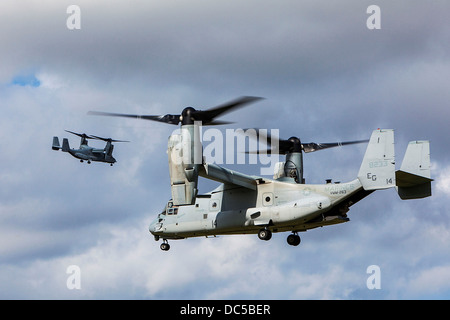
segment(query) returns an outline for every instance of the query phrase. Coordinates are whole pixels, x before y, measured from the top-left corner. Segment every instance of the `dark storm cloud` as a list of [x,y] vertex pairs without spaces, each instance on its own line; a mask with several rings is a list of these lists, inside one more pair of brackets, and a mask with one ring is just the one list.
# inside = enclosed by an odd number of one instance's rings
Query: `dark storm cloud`
[[119,10],[102,2],[94,4],[81,2],[82,28],[78,31],[70,31],[65,27],[66,7],[63,3],[49,7],[29,4],[29,10],[22,10],[23,22],[3,20],[13,31],[4,35],[5,40],[14,44],[5,52],[13,56],[12,52],[23,58],[23,64],[36,62],[44,66],[67,68],[69,76],[77,73],[76,64],[87,78],[99,76],[103,79],[141,76],[147,80],[167,80],[184,82],[191,78],[194,82],[204,80],[203,84],[217,76],[266,83],[266,81],[306,82],[324,77],[332,78],[352,72],[356,75],[379,65],[414,57],[426,51],[433,43],[431,36],[436,37],[435,31],[445,20],[444,10],[424,5],[415,5],[382,3],[382,30],[370,32],[365,25],[367,6],[359,2],[341,4],[289,1],[285,3],[238,2],[206,3],[200,1],[191,3],[183,2],[154,5],[137,1],[135,6]]
[[[446,154],[449,74],[447,3],[440,1],[415,4],[405,1],[377,1],[381,11],[381,30],[369,30],[366,26],[368,1],[287,1],[276,2],[257,1],[181,1],[77,2],[81,10],[81,30],[68,30],[66,24],[68,2],[1,1],[0,12],[5,13],[0,20],[3,66],[0,72],[1,93],[0,144],[0,218],[2,267],[0,277],[4,297],[97,298],[329,298],[373,298],[365,284],[367,266],[374,263],[381,266],[385,286],[377,297],[390,298],[424,297],[448,292],[448,285],[428,286],[429,275],[436,271],[444,280],[449,276],[448,245],[449,233],[446,221],[450,171]],[[384,126],[396,129],[397,161],[399,165],[409,139],[430,139],[435,179],[432,198],[402,203],[393,189],[377,193],[351,208],[350,223],[305,233],[300,250],[294,252],[285,243],[284,234],[263,245],[253,237],[222,237],[218,239],[191,239],[175,243],[168,256],[162,253],[145,228],[170,196],[166,154],[167,138],[174,128],[155,123],[86,117],[87,110],[156,114],[175,113],[187,105],[209,108],[242,95],[258,95],[267,99],[225,117],[239,127],[279,128],[281,137],[300,136],[303,141],[327,142],[368,138],[372,130]],[[50,148],[52,136],[68,137],[72,146],[78,146],[78,137],[68,135],[64,129],[129,140],[131,144],[117,145],[114,151],[119,161],[113,168],[99,164],[86,165]],[[343,181],[355,178],[364,152],[364,145],[304,156],[307,182],[320,183],[327,178]],[[66,268],[73,263],[82,267],[84,289],[75,293],[65,289]],[[39,81],[40,86],[7,86],[23,74]],[[270,294],[260,276],[273,279]]]

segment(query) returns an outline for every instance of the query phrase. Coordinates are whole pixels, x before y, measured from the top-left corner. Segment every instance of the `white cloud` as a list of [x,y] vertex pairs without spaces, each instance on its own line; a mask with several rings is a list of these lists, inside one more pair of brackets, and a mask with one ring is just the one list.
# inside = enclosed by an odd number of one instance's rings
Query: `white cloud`
[[439,195],[441,194],[445,196],[450,196],[450,166],[438,170],[438,174],[435,180],[435,184],[437,193]]
[[43,72],[44,73],[39,73],[37,74],[37,78],[39,79],[41,87],[49,89],[58,89],[66,87],[67,85],[60,77],[60,76]]
[[409,282],[405,288],[405,297],[415,297],[424,295],[428,295],[432,297],[437,295],[441,293],[450,292],[450,265],[436,265],[438,266],[427,267],[413,275],[409,280]]
[[[9,62],[0,70],[0,84],[10,83],[14,76],[31,69],[42,84],[38,87],[0,86],[2,116],[0,120],[0,237],[2,298],[133,298],[280,299],[415,298],[445,295],[449,287],[431,278],[432,273],[448,278],[449,223],[447,218],[450,190],[450,169],[447,158],[448,57],[442,44],[448,43],[448,31],[444,28],[448,4],[427,5],[381,1],[382,29],[372,32],[365,27],[367,5],[350,2],[333,6],[321,2],[307,3],[288,1],[274,3],[252,2],[176,3],[131,1],[124,6],[103,1],[80,1],[82,30],[68,31],[66,25],[68,3],[24,1],[22,6],[7,0],[0,3],[4,16],[0,21],[2,43],[1,60]],[[432,198],[408,202],[399,200],[394,190],[376,193],[351,208],[349,223],[302,233],[302,243],[297,249],[287,246],[284,234],[276,234],[270,242],[260,242],[255,235],[171,241],[172,249],[164,253],[145,228],[170,196],[166,151],[168,135],[176,128],[148,122],[85,116],[88,110],[144,114],[176,113],[186,106],[210,107],[242,95],[266,96],[266,101],[226,116],[242,126],[280,128],[280,137],[299,135],[304,141],[325,142],[366,138],[376,127],[395,127],[399,158],[407,140],[431,139],[434,181]],[[78,137],[65,133],[64,129],[132,141],[127,144],[117,144],[114,152],[119,162],[112,167],[95,164],[89,166],[50,148],[52,136],[68,137],[72,147],[79,143]],[[330,176],[341,181],[357,172],[364,151],[352,148],[305,156],[307,182],[319,182]],[[366,266],[376,263],[382,270],[382,290],[376,292],[366,289]],[[81,266],[82,290],[66,289],[66,267],[73,264]]]

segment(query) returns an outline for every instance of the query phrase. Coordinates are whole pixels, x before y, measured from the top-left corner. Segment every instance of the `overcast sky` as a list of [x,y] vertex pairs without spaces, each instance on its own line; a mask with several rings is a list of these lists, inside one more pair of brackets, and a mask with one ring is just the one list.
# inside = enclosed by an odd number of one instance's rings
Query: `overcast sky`
[[[444,299],[450,298],[450,165],[448,159],[450,107],[449,2],[433,0],[420,2],[400,1],[210,1],[61,1],[1,0],[0,5],[0,223],[0,298],[5,299]],[[262,242],[255,235],[173,240],[170,251],[162,252],[147,228],[171,196],[167,159],[167,138],[176,127],[153,122],[86,116],[88,110],[144,114],[180,113],[184,107],[209,108],[243,95],[260,96],[266,99],[220,118],[237,123],[221,128],[257,128],[278,129],[281,137],[299,136],[304,142],[326,142],[367,139],[376,128],[395,128],[397,164],[398,168],[409,140],[431,140],[433,196],[427,199],[402,201],[394,190],[378,191],[351,208],[349,223],[302,232],[302,243],[297,248],[286,244],[287,233],[275,233],[271,241]],[[305,178],[308,183],[323,183],[328,177],[341,182],[355,179],[365,150],[364,144],[305,155]],[[114,146],[115,166],[99,163],[87,164],[51,148],[52,136],[67,137],[72,147],[77,147],[80,139],[63,130],[132,141]],[[370,264],[381,267],[381,289],[368,290],[366,283]],[[81,272],[81,289],[67,289],[68,267],[76,264]],[[67,8],[74,3],[80,7],[80,29],[69,30]],[[368,6],[379,5],[381,29],[367,29]],[[223,165],[257,175],[260,166]],[[208,192],[218,184],[200,179],[200,192]],[[91,145],[103,147],[102,141],[91,141]]]

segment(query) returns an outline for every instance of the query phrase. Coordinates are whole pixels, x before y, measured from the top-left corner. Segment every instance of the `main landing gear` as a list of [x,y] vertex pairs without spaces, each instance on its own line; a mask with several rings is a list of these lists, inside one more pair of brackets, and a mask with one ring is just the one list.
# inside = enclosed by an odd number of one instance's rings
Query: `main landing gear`
[[268,228],[264,228],[259,231],[258,234],[259,239],[267,241],[271,239],[272,235],[272,233]]
[[[301,241],[300,236],[296,233],[298,232],[294,232],[288,236],[287,239],[287,243],[292,246],[297,246],[299,245]],[[267,241],[271,239],[272,235],[272,233],[268,228],[264,228],[259,231],[258,234],[259,239]]]
[[297,246],[299,245],[301,241],[300,237],[295,231],[294,233],[289,235],[287,238],[287,242],[288,244],[293,246]]

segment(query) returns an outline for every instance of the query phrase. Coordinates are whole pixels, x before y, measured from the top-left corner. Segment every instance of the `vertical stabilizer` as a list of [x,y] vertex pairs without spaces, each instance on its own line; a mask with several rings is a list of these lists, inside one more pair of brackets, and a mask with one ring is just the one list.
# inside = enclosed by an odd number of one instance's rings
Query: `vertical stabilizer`
[[70,148],[69,143],[67,138],[63,138],[62,151],[64,152],[68,152]]
[[408,199],[417,199],[431,196],[431,180],[430,159],[430,150],[429,141],[411,141],[408,145],[401,167],[396,173],[396,182],[398,193],[401,199],[405,200]]
[[53,138],[52,149],[55,150],[59,150],[61,148],[60,145],[58,137],[54,136]]
[[358,178],[365,190],[374,190],[390,188],[395,186],[395,161],[394,138],[394,130],[390,129],[379,129],[373,131],[358,174]]

